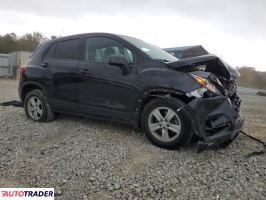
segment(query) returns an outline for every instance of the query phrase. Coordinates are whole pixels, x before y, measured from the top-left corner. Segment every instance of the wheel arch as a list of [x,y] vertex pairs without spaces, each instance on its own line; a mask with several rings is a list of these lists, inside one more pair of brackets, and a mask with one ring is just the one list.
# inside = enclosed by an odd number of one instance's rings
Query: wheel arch
[[40,84],[36,82],[32,81],[26,83],[22,86],[21,93],[21,99],[24,104],[24,101],[26,97],[29,92],[35,89],[39,89],[45,93],[46,95],[46,91],[44,87]]
[[182,92],[174,89],[160,88],[154,88],[152,89],[146,90],[142,96],[138,101],[138,106],[136,110],[139,112],[138,122],[138,126],[141,127],[141,119],[143,110],[147,104],[151,101],[156,98],[167,99],[173,98],[181,101],[186,104],[192,100],[192,99],[186,96],[185,93]]
[[[143,103],[142,108],[140,115],[140,127],[144,130],[147,137],[157,146],[171,149],[175,149],[177,147],[183,146],[187,144],[195,134],[195,121],[193,118],[193,113],[192,113],[190,108],[189,103],[193,98],[186,97],[185,94],[179,93],[180,92],[169,91],[165,91],[165,93],[156,91],[156,93],[150,93],[145,100],[147,101]],[[166,105],[166,107],[170,106],[169,107],[174,110],[179,117],[181,116],[182,122],[184,124],[181,139],[179,139],[173,144],[168,144],[170,145],[164,144],[166,145],[162,144],[162,141],[156,141],[153,137],[149,136],[150,134],[150,130],[148,127],[147,123],[148,117],[154,107],[159,107],[163,105]]]

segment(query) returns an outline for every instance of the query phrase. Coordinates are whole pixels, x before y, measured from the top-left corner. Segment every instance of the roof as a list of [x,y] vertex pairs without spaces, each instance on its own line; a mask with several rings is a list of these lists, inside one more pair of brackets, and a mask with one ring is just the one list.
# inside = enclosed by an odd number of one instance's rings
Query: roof
[[64,40],[65,39],[77,37],[82,37],[88,35],[97,35],[97,34],[101,35],[105,35],[120,36],[117,34],[102,32],[92,32],[90,33],[84,33],[76,34],[65,36],[60,37],[53,39],[52,39],[46,42],[53,41],[62,40],[62,39]]

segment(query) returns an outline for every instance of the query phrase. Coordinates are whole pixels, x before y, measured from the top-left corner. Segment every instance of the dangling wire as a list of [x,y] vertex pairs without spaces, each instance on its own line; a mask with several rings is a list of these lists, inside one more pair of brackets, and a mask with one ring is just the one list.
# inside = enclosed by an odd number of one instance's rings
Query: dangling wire
[[261,155],[266,153],[266,143],[263,141],[255,137],[248,134],[242,130],[240,132],[247,137],[248,137],[257,142],[263,145],[263,150],[259,151],[255,151],[248,154],[243,157],[245,158],[249,158],[256,155]]

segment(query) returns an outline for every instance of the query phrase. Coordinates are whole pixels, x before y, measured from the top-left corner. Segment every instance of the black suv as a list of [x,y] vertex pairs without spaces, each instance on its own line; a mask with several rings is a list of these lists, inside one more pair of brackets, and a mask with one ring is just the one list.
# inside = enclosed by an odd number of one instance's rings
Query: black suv
[[158,146],[171,149],[185,145],[193,136],[198,140],[199,149],[228,143],[236,137],[242,126],[243,122],[240,112],[240,99],[237,94],[235,81],[239,75],[233,68],[217,57],[211,54],[180,60],[157,47],[138,39],[126,36],[103,33],[91,33],[65,37],[45,42],[38,47],[26,65],[20,68],[20,74],[19,95],[23,103],[27,117],[33,121],[46,122],[53,120],[57,113],[67,113],[113,120],[124,122],[136,127],[141,127],[151,142]]

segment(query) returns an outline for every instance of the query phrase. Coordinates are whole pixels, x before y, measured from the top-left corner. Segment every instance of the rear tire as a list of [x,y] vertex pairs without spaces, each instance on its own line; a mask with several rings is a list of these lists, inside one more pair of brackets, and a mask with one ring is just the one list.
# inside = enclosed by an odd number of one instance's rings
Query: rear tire
[[193,135],[193,130],[190,125],[191,124],[183,109],[176,111],[185,104],[177,99],[160,99],[156,98],[156,99],[150,101],[145,107],[142,113],[141,122],[142,129],[149,140],[155,145],[163,148],[172,149],[176,149],[181,147],[185,145],[189,142]]
[[51,109],[46,97],[42,91],[38,89],[34,89],[27,94],[24,103],[24,108],[26,115],[30,120],[38,122],[49,122],[53,120],[54,120],[55,116]]

